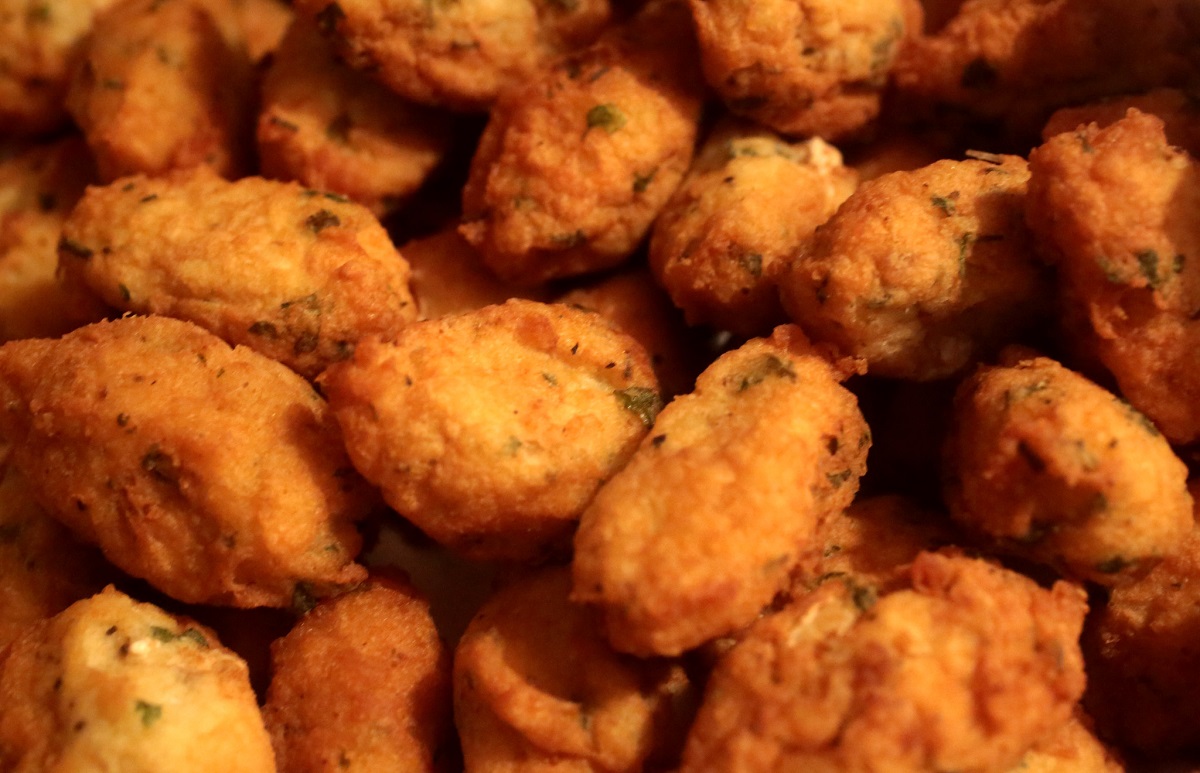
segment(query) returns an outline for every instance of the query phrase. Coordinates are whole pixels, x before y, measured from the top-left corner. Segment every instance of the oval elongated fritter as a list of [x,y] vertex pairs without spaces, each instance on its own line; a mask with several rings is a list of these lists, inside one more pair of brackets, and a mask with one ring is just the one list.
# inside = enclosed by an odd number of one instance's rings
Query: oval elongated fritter
[[385,230],[368,210],[339,196],[255,177],[229,183],[203,167],[158,178],[132,177],[89,189],[64,226],[59,249],[61,270],[81,280],[113,307],[140,313],[160,314],[194,322],[231,343],[249,346],[312,379],[330,363],[348,357],[358,339],[365,336],[392,337],[417,314],[409,288],[410,268],[394,248]]
[[512,300],[464,314],[415,323],[399,333],[394,343],[362,342],[352,360],[332,366],[319,379],[345,435],[350,457],[363,476],[381,487],[387,503],[437,541],[470,557],[522,560],[562,547],[597,488],[623,466],[649,428],[661,403],[656,380],[642,346],[598,315],[560,305]]
[[270,743],[250,684],[246,663],[221,645],[212,632],[110,588],[29,629],[0,656],[0,768],[18,773],[82,773],[101,770],[144,773],[172,770],[219,770],[231,773],[273,773],[275,766]]
[[575,540],[573,600],[595,605],[603,616],[607,635],[616,649],[638,655],[673,655],[747,626],[786,583],[821,518],[850,504],[864,470],[870,436],[854,397],[838,383],[846,375],[818,354],[795,326],[782,326],[768,339],[755,339],[721,357],[698,377],[695,392],[678,397],[666,407],[628,465],[600,490],[583,516]]
[[13,443],[12,462],[27,479],[38,502],[85,540],[99,545],[111,562],[179,600],[240,606],[290,606],[295,592],[322,594],[337,585],[360,581],[366,572],[352,561],[361,544],[352,522],[365,515],[373,501],[347,460],[338,429],[323,400],[298,375],[246,348],[235,349],[194,325],[161,317],[128,317],[84,327],[58,340],[19,340],[0,347],[0,432]]

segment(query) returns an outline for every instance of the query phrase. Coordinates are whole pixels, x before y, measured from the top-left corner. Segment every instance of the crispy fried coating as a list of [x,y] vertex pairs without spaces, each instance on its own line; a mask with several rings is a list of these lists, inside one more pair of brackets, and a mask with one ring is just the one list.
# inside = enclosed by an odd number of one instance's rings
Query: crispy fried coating
[[99,594],[77,602],[53,618],[31,627],[0,656],[0,768],[16,773],[118,771],[133,773],[172,770],[219,770],[234,773],[272,773],[275,769],[271,747],[247,674],[246,663],[221,645],[211,630],[134,600],[110,587]]
[[375,578],[359,588],[320,603],[299,621],[294,629],[272,646],[273,678],[262,714],[273,742],[279,773],[315,773],[319,771],[356,771],[364,773],[389,770],[433,773],[435,755],[451,729],[450,653],[437,635],[427,602],[404,582]]
[[1035,356],[1000,366],[981,368],[959,386],[945,452],[945,500],[954,520],[1019,554],[1054,566],[1070,576],[1110,585],[1126,580],[1169,551],[1191,528],[1193,503],[1186,486],[1187,469],[1158,431],[1144,416],[1103,388],[1048,358]]
[[647,355],[635,339],[616,330],[599,315],[559,305],[514,300],[469,313],[416,323],[401,331],[393,343],[362,341],[351,360],[333,365],[319,381],[345,434],[351,459],[362,474],[381,488],[388,504],[440,543],[471,558],[529,560],[564,546],[581,512],[600,485],[624,465],[652,423],[661,401]]
[[607,25],[611,12],[608,0],[509,0],[500,3],[487,0],[295,0],[298,13],[314,19],[345,61],[355,68],[371,73],[399,95],[420,103],[441,105],[461,110],[486,110],[503,90],[523,82],[544,63],[558,55],[592,42]]
[[656,277],[691,324],[705,323],[745,337],[764,334],[786,320],[775,284],[776,275],[814,230],[828,219],[857,186],[856,173],[843,165],[840,151],[817,137],[802,143],[789,143],[769,130],[746,124],[726,123],[707,139],[688,173],[654,225],[648,258]]
[[638,655],[674,655],[747,626],[781,588],[811,540],[820,519],[849,505],[864,469],[870,435],[853,396],[838,383],[847,374],[821,356],[795,326],[781,326],[769,339],[754,339],[719,358],[697,378],[695,392],[678,397],[666,407],[628,465],[601,489],[583,516],[575,541],[573,600],[594,605],[602,612],[607,636],[616,649]]
[[619,655],[608,646],[585,609],[567,601],[572,579],[566,567],[543,569],[500,590],[479,610],[456,649],[454,663],[454,705],[467,773],[553,772],[558,773],[637,773],[671,751],[669,729],[694,691],[680,665],[666,660],[639,660]]
[[1018,765],[1011,769],[1012,773],[1091,773],[1124,773],[1126,768],[1119,755],[1097,738],[1092,729],[1090,719],[1080,711],[1076,711],[1075,715],[1055,733],[1037,744],[1024,755]]
[[273,56],[262,83],[262,105],[257,124],[257,143],[263,176],[299,181],[307,187],[342,194],[366,206],[379,216],[397,207],[419,187],[448,151],[451,138],[449,115],[399,99],[384,86],[337,60],[315,27],[305,19],[297,19]]
[[51,131],[66,123],[68,117],[63,101],[67,92],[73,65],[93,24],[96,14],[114,4],[116,0],[4,0],[0,5],[0,133],[30,135]]
[[1122,396],[1150,418],[1171,441],[1184,444],[1200,437],[1200,322],[1200,218],[1200,161],[1166,143],[1161,120],[1132,109],[1125,118],[1103,129],[1090,125],[1075,132],[1056,135],[1030,154],[1028,224],[1058,264],[1061,291],[1067,316],[1078,321],[1068,328],[1078,346],[1094,354],[1114,376]]
[[253,176],[231,183],[201,167],[156,178],[126,177],[107,186],[90,188],[65,224],[59,248],[61,270],[85,283],[106,302],[123,310],[176,317],[196,323],[234,344],[247,345],[312,379],[332,362],[348,357],[358,339],[368,336],[392,337],[418,314],[408,286],[409,267],[393,246],[385,230],[368,210],[341,197]]
[[290,5],[286,0],[226,0],[232,7],[233,13],[239,24],[251,62],[258,64],[266,61],[268,56],[274,53],[277,49],[295,17]]
[[815,340],[831,342],[847,354],[865,358],[871,374],[917,380],[932,380],[957,373],[1035,320],[1046,306],[1049,289],[1043,272],[1033,258],[1023,215],[1028,172],[1023,158],[985,154],[963,161],[943,160],[917,170],[888,174],[862,184],[803,248],[779,284],[785,309]]
[[66,99],[67,108],[87,139],[103,180],[139,173],[153,174],[205,164],[230,178],[246,171],[250,146],[252,71],[240,39],[230,40],[223,34],[220,24],[199,0],[126,0],[100,15],[74,75]]
[[1194,157],[1200,154],[1200,98],[1176,88],[1157,88],[1144,93],[1118,96],[1082,105],[1063,108],[1054,112],[1043,127],[1041,135],[1043,142],[1058,134],[1080,130],[1092,123],[1104,128],[1124,118],[1130,108],[1159,117],[1163,122],[1166,139],[1171,144],[1185,149]]
[[0,162],[0,341],[33,337],[53,337],[102,318],[109,309],[84,287],[64,282],[56,275],[58,243],[64,221],[94,175],[90,156],[82,140],[73,137],[42,145],[35,145]]
[[835,581],[756,624],[715,669],[686,747],[681,771],[927,771],[931,770],[992,771],[1013,768],[1030,747],[1066,724],[1084,688],[1083,661],[1077,641],[1086,610],[1083,590],[1062,582],[1047,591],[1026,577],[980,560],[925,552],[912,564],[912,589],[895,591],[862,610],[848,587]]
[[305,381],[282,366],[246,348],[234,349],[195,325],[162,317],[128,317],[82,328],[60,339],[15,341],[0,347],[0,390],[7,410],[0,414],[0,432],[13,443],[12,462],[28,480],[37,502],[86,541],[98,544],[110,561],[178,600],[239,606],[290,606],[297,591],[322,595],[337,585],[360,581],[366,573],[352,561],[361,543],[351,521],[363,517],[374,501],[348,463],[335,422],[324,402]]
[[648,3],[635,18],[578,55],[562,59],[521,86],[506,93],[494,109],[474,156],[463,196],[463,235],[482,252],[485,263],[500,277],[524,284],[592,272],[619,264],[635,250],[683,176],[693,154],[702,96],[687,13],[679,0]]
[[920,4],[896,0],[689,0],[699,39],[705,77],[729,109],[788,135],[818,136],[832,140],[855,133],[876,117],[889,71],[905,36],[920,31]]

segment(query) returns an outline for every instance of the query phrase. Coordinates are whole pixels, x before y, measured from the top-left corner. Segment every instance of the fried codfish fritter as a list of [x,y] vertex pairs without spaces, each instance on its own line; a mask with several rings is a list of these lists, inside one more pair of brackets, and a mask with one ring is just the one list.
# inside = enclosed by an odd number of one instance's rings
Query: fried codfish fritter
[[315,20],[343,59],[356,68],[370,73],[400,95],[413,101],[465,110],[486,110],[504,89],[523,83],[545,62],[562,53],[591,43],[610,20],[609,0],[508,0],[499,3],[488,0],[456,0],[452,2],[415,0],[295,0],[298,12]]
[[846,374],[821,356],[795,326],[781,326],[769,339],[754,339],[719,358],[698,377],[695,392],[678,397],[665,408],[627,466],[602,487],[584,514],[575,541],[573,600],[595,605],[603,616],[607,636],[616,649],[638,655],[674,655],[747,626],[787,583],[788,575],[807,548],[820,519],[849,505],[863,473],[870,436],[853,395],[839,384]]
[[82,281],[112,306],[137,313],[161,314],[194,322],[234,344],[246,345],[312,379],[332,362],[348,358],[359,338],[368,336],[392,337],[418,314],[408,287],[410,270],[375,217],[366,209],[336,194],[320,193],[297,185],[252,177],[229,183],[203,167],[155,178],[133,177],[90,189],[65,223],[59,249],[61,271]]
[[894,591],[869,606],[836,580],[760,622],[717,664],[686,745],[681,771],[927,771],[931,770],[994,771],[1014,767],[1029,749],[1067,724],[1084,687],[1083,661],[1077,641],[1086,610],[1083,590],[1062,582],[1047,591],[1021,575],[980,560],[925,552],[912,564],[910,589]]
[[1030,153],[1028,224],[1057,262],[1065,313],[1081,322],[1070,328],[1076,346],[1093,353],[1113,375],[1123,396],[1151,419],[1171,442],[1186,443],[1200,437],[1200,218],[1200,161],[1166,142],[1161,119],[1132,110],[1123,119],[1103,129],[1090,125],[1075,132],[1056,135]]
[[315,27],[305,19],[297,19],[274,54],[262,82],[262,105],[257,124],[257,142],[262,172],[265,177],[299,181],[307,187],[343,194],[380,215],[398,206],[420,186],[445,155],[452,139],[448,115],[403,101],[368,76],[338,61]]
[[418,773],[436,771],[435,756],[451,729],[450,655],[436,632],[427,604],[407,583],[375,577],[363,586],[318,604],[299,621],[294,629],[272,646],[273,675],[263,714],[274,747],[279,773],[303,773],[344,770],[365,773],[390,770]]
[[275,769],[271,746],[249,681],[245,662],[223,647],[210,631],[111,589],[77,603],[51,619],[32,626],[0,656],[0,768],[17,773],[89,773],[100,770],[145,773],[173,770],[218,770],[233,773],[272,773]]
[[129,317],[84,327],[58,340],[19,340],[0,347],[0,433],[13,443],[12,462],[26,478],[37,501],[84,540],[97,544],[114,564],[179,600],[240,606],[290,606],[297,589],[320,595],[339,585],[361,581],[366,573],[352,561],[361,543],[351,521],[365,516],[373,500],[349,464],[335,423],[324,402],[304,380],[277,363],[245,348],[235,349],[194,325],[162,317]]
[[487,265],[503,279],[529,284],[592,272],[618,265],[633,253],[681,179],[692,157],[703,93],[693,57],[694,43],[685,10],[679,0],[654,0],[630,21],[581,53],[560,60],[524,84],[507,92],[495,107],[476,151],[462,199],[465,237],[480,250]]
[[661,401],[647,355],[635,339],[616,330],[598,315],[564,306],[514,300],[474,312],[416,323],[401,331],[393,343],[361,342],[352,360],[333,365],[319,381],[345,434],[351,458],[364,477],[381,487],[388,504],[438,542],[472,558],[528,560],[562,547],[597,488],[623,466],[653,422]]
[[1024,221],[1025,193],[1029,174],[1023,158],[980,154],[964,161],[943,160],[914,171],[887,174],[862,184],[801,250],[779,284],[785,310],[817,341],[833,343],[844,353],[866,359],[871,374],[915,380],[929,380],[951,376],[1005,342],[1044,313],[1050,291],[1044,274],[1033,258],[1030,237]]
[[619,655],[606,644],[586,610],[569,602],[570,570],[550,567],[504,587],[485,603],[468,627],[454,654],[455,713],[467,773],[498,773],[512,771],[570,773],[635,773],[665,762],[671,751],[671,728],[682,717],[687,698],[694,690],[678,664],[665,660],[639,660]]
[[945,452],[945,500],[954,519],[1023,556],[1051,564],[1070,576],[1111,586],[1144,569],[1173,548],[1192,526],[1193,503],[1186,487],[1187,469],[1152,423],[1134,409],[1095,383],[1045,357],[1028,357],[997,367],[982,367],[959,386]]
[[746,124],[728,123],[718,128],[705,142],[683,182],[654,224],[649,254],[652,270],[691,324],[704,323],[745,336],[762,335],[786,320],[775,284],[776,275],[814,230],[828,219],[857,186],[856,173],[843,165],[840,151],[820,139],[790,144],[771,131]]
[[1124,118],[1131,108],[1161,118],[1166,139],[1172,145],[1185,149],[1194,157],[1200,154],[1200,98],[1182,90],[1166,87],[1153,89],[1145,93],[1113,97],[1086,104],[1062,108],[1052,114],[1042,129],[1042,140],[1046,141],[1058,134],[1084,129],[1089,124],[1094,123],[1102,129]]

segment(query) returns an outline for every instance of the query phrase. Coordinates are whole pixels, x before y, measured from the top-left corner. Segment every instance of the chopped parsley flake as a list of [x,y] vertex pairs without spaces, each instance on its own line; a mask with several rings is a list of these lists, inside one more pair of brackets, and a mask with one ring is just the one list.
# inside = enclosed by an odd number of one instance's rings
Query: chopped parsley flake
[[135,704],[135,709],[140,716],[143,727],[148,728],[155,724],[162,717],[162,706],[139,699]]
[[655,390],[644,387],[631,387],[626,389],[614,391],[614,393],[623,408],[637,415],[646,427],[651,427],[663,405],[661,397]]
[[600,128],[610,134],[614,133],[624,127],[627,120],[623,113],[612,103],[594,105],[588,112],[586,117],[587,129]]

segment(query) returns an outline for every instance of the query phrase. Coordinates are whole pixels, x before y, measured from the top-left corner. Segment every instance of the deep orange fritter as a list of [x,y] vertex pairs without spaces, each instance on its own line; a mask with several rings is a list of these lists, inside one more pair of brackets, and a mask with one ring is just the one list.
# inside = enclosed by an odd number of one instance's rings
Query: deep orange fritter
[[1163,121],[1166,139],[1171,144],[1185,149],[1194,157],[1200,154],[1200,99],[1182,90],[1162,87],[1140,94],[1118,96],[1083,105],[1063,108],[1053,113],[1042,129],[1043,142],[1060,133],[1080,130],[1092,123],[1104,128],[1124,118],[1130,108],[1158,117]]

